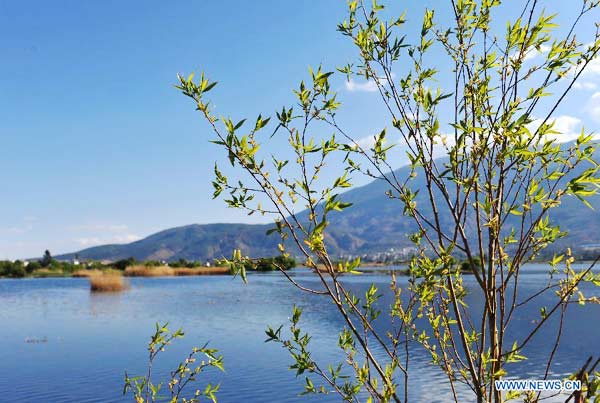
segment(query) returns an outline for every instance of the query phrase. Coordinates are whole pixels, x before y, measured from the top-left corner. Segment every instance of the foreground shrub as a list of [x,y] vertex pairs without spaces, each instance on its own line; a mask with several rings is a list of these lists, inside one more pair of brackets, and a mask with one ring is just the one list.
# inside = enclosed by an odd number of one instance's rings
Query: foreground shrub
[[[355,48],[358,60],[337,69],[352,87],[356,80],[380,95],[381,107],[387,117],[367,144],[359,127],[345,128],[338,112],[341,103],[333,89],[340,86],[332,71],[310,68],[310,78],[297,86],[295,103],[276,110],[271,128],[262,131],[272,119],[262,114],[252,121],[217,116],[208,94],[218,84],[203,75],[179,76],[178,87],[203,117],[229,164],[227,177],[215,163],[214,197],[224,196],[227,205],[249,213],[272,216],[280,254],[297,253],[317,273],[319,281],[306,286],[281,271],[291,284],[304,292],[326,296],[345,324],[337,339],[345,358],[338,363],[319,363],[309,349],[310,336],[299,328],[301,309],[294,310],[288,337],[281,327],[268,330],[268,339],[279,342],[290,352],[297,375],[307,373],[305,393],[336,393],[346,401],[409,402],[409,390],[418,378],[409,374],[426,360],[415,349],[425,351],[430,362],[446,380],[444,401],[497,403],[514,399],[535,403],[548,397],[541,394],[518,391],[506,394],[495,388],[495,380],[522,375],[523,350],[536,351],[543,342],[551,351],[536,374],[546,380],[557,373],[575,371],[585,390],[564,398],[576,402],[591,401],[600,391],[592,357],[581,367],[564,368],[556,359],[568,306],[600,303],[591,287],[600,285],[594,262],[584,269],[572,265],[574,258],[565,244],[566,231],[555,222],[560,204],[576,198],[589,208],[600,189],[599,148],[593,141],[595,134],[582,129],[578,138],[561,126],[558,111],[576,83],[600,59],[600,26],[597,22],[599,0],[574,1],[566,18],[559,18],[538,1],[515,2],[458,0],[438,2],[416,19],[374,1],[351,0],[338,30]],[[338,213],[353,206],[347,191],[360,173],[381,183],[390,201],[398,203],[410,226],[407,235],[415,252],[409,263],[409,281],[397,282],[393,273],[388,284],[393,300],[384,303],[379,285],[374,284],[361,296],[337,274],[356,272],[360,259],[335,265],[335,233],[328,228]],[[565,251],[552,257],[536,292],[519,292],[524,267],[554,248]],[[236,249],[229,264],[244,280],[248,261]],[[481,295],[481,308],[467,304],[467,295]],[[465,259],[470,282],[456,264],[458,257]],[[409,164],[404,170],[394,170],[407,156]],[[551,302],[541,304],[540,295],[546,295]],[[390,139],[400,139],[399,149],[394,147]],[[517,319],[522,314],[530,325]]]
[[[224,371],[222,355],[217,355],[218,350],[207,348],[207,344],[201,348],[194,347],[188,357],[178,365],[176,369],[170,372],[171,379],[168,384],[169,397],[159,395],[163,382],[155,384],[152,381],[152,369],[156,358],[173,340],[185,337],[181,328],[172,333],[168,328],[168,324],[161,325],[157,323],[155,332],[148,345],[149,356],[147,376],[130,377],[125,371],[125,382],[123,394],[132,393],[136,403],[151,403],[159,401],[167,401],[171,403],[193,403],[200,402],[200,396],[209,399],[213,402],[217,402],[216,393],[219,389],[220,384],[215,385],[207,384],[203,391],[196,389],[189,398],[184,397],[189,385],[197,380],[198,375],[208,368],[213,367]],[[201,353],[207,358],[196,364],[197,357]]]

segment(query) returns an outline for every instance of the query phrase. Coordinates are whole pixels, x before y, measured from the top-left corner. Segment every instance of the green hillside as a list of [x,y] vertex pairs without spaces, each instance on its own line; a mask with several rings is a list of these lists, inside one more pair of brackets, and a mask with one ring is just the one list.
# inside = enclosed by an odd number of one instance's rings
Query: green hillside
[[[191,260],[207,260],[230,255],[233,249],[241,249],[243,253],[252,256],[268,256],[277,254],[277,244],[280,238],[275,234],[267,237],[266,232],[273,225],[217,224],[195,224],[165,230],[129,244],[96,246],[77,252],[81,259],[100,259],[115,260],[132,256],[141,260],[176,260],[181,258]],[[384,181],[376,180],[369,184],[349,191],[343,195],[343,199],[354,204],[343,212],[330,215],[331,223],[327,230],[327,242],[333,254],[348,255],[375,254],[412,246],[406,235],[416,232],[416,228],[411,218],[403,216],[401,203],[386,196],[389,187]],[[570,234],[559,246],[570,246],[577,249],[588,244],[600,243],[600,195],[590,201],[596,210],[589,209],[574,197],[565,197],[561,206],[552,212],[551,220],[560,224],[562,229],[568,230]],[[449,214],[442,214],[442,224],[448,228],[453,228]],[[417,198],[417,203],[424,208],[428,205],[423,191]],[[418,176],[411,184],[416,189],[424,187],[423,179]],[[406,176],[410,171],[405,167],[396,171],[396,175],[401,178]],[[60,258],[70,258],[76,254],[61,255]]]

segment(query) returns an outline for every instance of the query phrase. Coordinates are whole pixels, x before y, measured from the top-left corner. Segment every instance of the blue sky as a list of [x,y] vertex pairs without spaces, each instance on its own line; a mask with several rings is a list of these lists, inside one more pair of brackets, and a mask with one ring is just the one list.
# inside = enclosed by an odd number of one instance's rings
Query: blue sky
[[[0,136],[1,140],[0,181],[3,190],[0,213],[0,259],[39,256],[47,248],[55,254],[104,243],[128,242],[166,228],[193,223],[266,221],[225,207],[221,200],[211,201],[213,161],[223,159],[217,147],[208,143],[209,132],[188,100],[173,89],[177,74],[203,70],[220,83],[211,95],[217,108],[214,112],[238,118],[268,114],[294,101],[290,90],[307,77],[307,66],[322,63],[329,70],[353,60],[353,47],[334,28],[345,15],[345,1],[174,1],[27,1],[0,2]],[[341,77],[335,82],[345,107],[339,117],[358,139],[375,133],[388,124],[376,94],[367,83],[345,83]],[[583,123],[589,127],[600,119],[600,94],[595,82],[600,76],[599,66],[578,88],[579,104],[561,110],[566,132]],[[420,20],[419,2],[411,2],[409,16],[416,11],[415,21]]]

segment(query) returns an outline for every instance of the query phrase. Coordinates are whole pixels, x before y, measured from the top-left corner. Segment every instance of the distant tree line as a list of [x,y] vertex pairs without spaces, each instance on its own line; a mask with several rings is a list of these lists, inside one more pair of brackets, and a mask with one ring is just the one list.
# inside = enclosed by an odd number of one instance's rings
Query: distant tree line
[[174,262],[170,262],[169,265],[170,267],[179,268],[194,268],[204,266],[201,261],[189,261],[185,259],[180,259]]
[[[41,259],[30,261],[17,260],[13,261],[8,260],[0,261],[0,277],[15,278],[20,278],[30,276],[40,277],[57,276],[69,276],[78,270],[95,269],[101,270],[112,269],[123,271],[131,266],[138,265],[149,267],[153,267],[167,265],[174,268],[195,268],[204,266],[207,264],[200,261],[192,261],[184,259],[180,259],[176,261],[167,263],[163,261],[153,260],[139,261],[132,257],[115,261],[116,262],[105,263],[97,261],[88,261],[81,264],[77,258],[72,261],[62,261],[53,258],[50,252],[46,250]],[[296,266],[296,261],[290,257],[277,256],[253,259],[249,261],[247,270],[256,271],[271,271],[280,269],[287,270]],[[213,263],[219,265],[221,261],[217,260]]]
[[8,261],[10,260],[0,261],[0,277],[18,278],[25,277],[43,269],[46,269],[41,273],[58,272],[69,274],[79,269],[80,267],[72,262],[60,261],[53,258],[50,252],[46,250],[41,259],[33,261],[21,261],[23,260]]
[[263,271],[288,270],[292,268],[296,267],[296,262],[294,258],[287,256],[279,256],[267,258],[262,258],[248,261],[247,264],[246,270]]

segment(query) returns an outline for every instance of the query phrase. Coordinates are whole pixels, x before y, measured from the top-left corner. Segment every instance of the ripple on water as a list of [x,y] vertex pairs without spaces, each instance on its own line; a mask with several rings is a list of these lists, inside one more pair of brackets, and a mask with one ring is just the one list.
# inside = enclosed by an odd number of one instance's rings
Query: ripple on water
[[[308,399],[297,395],[302,391],[304,379],[285,369],[291,364],[289,354],[277,345],[263,342],[265,326],[287,323],[293,303],[304,308],[303,325],[314,337],[311,343],[314,356],[326,363],[341,360],[337,347],[337,333],[342,326],[335,310],[324,298],[300,292],[276,274],[251,274],[248,286],[227,276],[156,278],[132,278],[130,290],[114,294],[90,294],[87,279],[0,280],[0,339],[4,341],[0,346],[0,400],[7,396],[17,402],[130,402],[121,395],[124,369],[135,375],[145,371],[146,354],[145,345],[156,321],[170,321],[172,328],[183,327],[187,337],[171,346],[157,366],[156,373],[164,376],[193,345],[200,345],[207,341],[225,355],[226,374],[207,373],[199,384],[222,382],[219,402],[300,402]],[[600,328],[588,325],[598,317],[598,307],[587,306],[572,312],[553,370],[557,374],[564,374],[577,367],[591,354],[600,335]],[[445,402],[448,395],[444,376],[427,364],[429,359],[422,351],[414,350],[411,371],[411,395],[414,401]],[[349,288],[361,292],[374,280],[385,294],[381,303],[387,305],[391,302],[385,285],[390,277],[385,274],[370,273],[345,279]],[[540,374],[549,346],[540,342],[541,347],[525,352],[530,359],[519,370],[528,375]],[[538,308],[533,306],[524,317],[514,319],[519,325],[515,336],[527,330]],[[317,278],[310,272],[296,270],[291,273],[303,284],[317,286]],[[522,285],[530,290],[540,287],[540,277],[535,273],[524,279]],[[480,309],[481,299],[474,294],[469,296],[468,303],[475,309]],[[313,398],[316,402],[340,401],[333,396]],[[538,337],[551,340],[555,332],[551,328]],[[46,339],[46,343],[25,343],[29,339]],[[375,323],[378,329],[386,331],[384,322]]]

